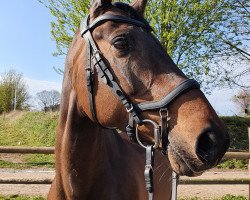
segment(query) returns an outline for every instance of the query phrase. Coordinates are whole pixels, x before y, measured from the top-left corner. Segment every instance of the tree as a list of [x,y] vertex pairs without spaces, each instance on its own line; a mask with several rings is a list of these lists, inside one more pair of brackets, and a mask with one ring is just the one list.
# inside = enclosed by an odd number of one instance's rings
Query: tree
[[237,95],[233,96],[232,101],[233,99],[233,102],[237,104],[240,108],[242,113],[247,114],[245,115],[250,115],[250,90],[241,90]]
[[14,70],[10,70],[0,75],[0,113],[5,112],[9,112],[9,111],[18,109],[19,110],[25,109],[29,106],[27,102],[29,98],[28,90],[22,74],[17,72]]
[[[215,86],[228,84],[230,86],[250,87],[243,82],[241,82],[241,78],[250,74],[250,70],[248,66],[250,62],[249,44],[250,22],[250,4],[248,0],[206,0],[202,1],[192,0],[148,0],[150,6],[147,7],[146,16],[148,20],[154,29],[156,35],[163,45],[167,52],[173,59],[176,64],[180,68],[190,77],[197,79],[202,85],[205,90]],[[74,34],[79,27],[81,21],[86,15],[90,6],[90,0],[79,1],[71,0],[38,0],[50,9],[50,11],[55,18],[51,23],[51,30],[52,36],[57,45],[57,51],[53,54],[56,56],[65,55]]]
[[37,93],[36,95],[39,101],[41,106],[45,112],[49,110],[52,111],[53,111],[59,107],[60,99],[60,93],[58,91],[54,90],[48,91],[44,90],[42,91]]
[[7,89],[5,85],[1,85],[0,83],[0,114],[7,111],[8,105],[8,101],[6,101],[6,93],[7,95],[6,89]]

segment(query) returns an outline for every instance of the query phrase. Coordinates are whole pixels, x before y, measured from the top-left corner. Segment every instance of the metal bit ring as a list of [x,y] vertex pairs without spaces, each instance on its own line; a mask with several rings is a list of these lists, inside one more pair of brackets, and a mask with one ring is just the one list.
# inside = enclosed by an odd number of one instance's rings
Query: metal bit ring
[[154,143],[153,148],[156,149],[159,147],[160,143],[160,133],[158,124],[151,120],[147,119],[143,120],[142,119],[142,123],[141,125],[137,124],[136,129],[136,138],[138,142],[140,145],[141,146],[146,149],[148,147],[144,145],[140,140],[138,132],[138,127],[146,123],[148,123],[152,125],[153,125],[154,129]]

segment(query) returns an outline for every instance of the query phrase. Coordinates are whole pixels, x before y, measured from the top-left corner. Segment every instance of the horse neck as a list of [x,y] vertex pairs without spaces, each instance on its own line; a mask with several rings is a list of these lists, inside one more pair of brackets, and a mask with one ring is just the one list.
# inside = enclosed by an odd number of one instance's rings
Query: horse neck
[[[111,195],[104,192],[107,191],[111,191],[118,187],[125,191],[127,190],[126,187],[131,187],[131,185],[122,186],[117,183],[117,179],[121,185],[132,180],[136,186],[129,191],[134,190],[135,199],[138,199],[138,191],[145,190],[143,177],[144,157],[144,150],[135,145],[131,146],[130,142],[120,136],[116,131],[105,129],[95,124],[86,116],[80,114],[77,108],[76,93],[72,90],[64,93],[68,95],[62,94],[62,103],[56,142],[56,171],[57,181],[60,182],[66,196],[81,193],[78,197],[90,199],[96,195],[91,188],[102,187],[103,189],[98,192],[103,195]],[[134,173],[140,170],[142,173]]]
[[[104,129],[91,121],[86,115],[80,113],[77,104],[77,97],[76,93],[72,87],[70,77],[70,69],[66,68],[61,98],[59,124],[57,131],[55,156],[56,158],[56,176],[51,189],[50,196],[55,199],[52,195],[59,196],[62,200],[66,195],[70,200],[74,197],[78,199],[139,199],[146,199],[146,194],[143,171],[145,163],[145,150],[123,138],[117,132],[113,130]],[[158,155],[156,158],[157,172],[155,178],[158,182],[155,188],[156,194],[169,193],[166,187],[169,186],[169,172],[165,173],[166,169],[169,165],[166,158]],[[168,181],[160,184],[160,180],[166,180],[167,177]],[[98,188],[97,191],[92,188]],[[69,59],[67,62],[71,62]]]
[[[71,91],[69,97],[62,99],[62,104],[58,128],[57,133],[57,143],[61,144],[59,148],[70,146],[70,150],[72,151],[76,148],[86,149],[88,150],[82,153],[86,153],[86,158],[89,156],[96,156],[95,158],[101,157],[103,159],[115,157],[124,156],[125,150],[129,151],[130,146],[128,141],[121,135],[115,130],[105,129],[93,122],[85,115],[80,113],[77,107],[76,101],[76,95],[74,91]],[[143,152],[141,149],[140,151],[142,154]],[[62,106],[66,104],[68,106]]]

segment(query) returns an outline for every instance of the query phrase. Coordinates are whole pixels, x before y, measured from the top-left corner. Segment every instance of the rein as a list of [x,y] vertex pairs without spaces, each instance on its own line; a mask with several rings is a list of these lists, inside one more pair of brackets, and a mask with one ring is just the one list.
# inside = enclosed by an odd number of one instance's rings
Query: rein
[[[129,120],[126,131],[131,141],[137,142],[141,146],[146,149],[146,162],[144,174],[145,178],[146,188],[148,192],[148,199],[153,200],[153,176],[154,154],[155,149],[159,148],[162,143],[162,153],[166,156],[167,147],[169,142],[168,139],[168,129],[167,125],[168,117],[168,105],[179,96],[193,89],[199,89],[200,87],[196,80],[188,79],[183,82],[168,94],[165,95],[160,101],[140,103],[138,104],[131,102],[122,89],[116,81],[112,73],[104,62],[102,55],[93,38],[92,31],[98,26],[108,21],[113,21],[119,23],[125,23],[134,25],[142,28],[150,32],[152,31],[152,28],[144,22],[134,19],[122,16],[104,14],[97,18],[89,25],[89,15],[84,19],[81,25],[81,36],[85,38],[87,49],[86,81],[89,95],[88,95],[91,113],[95,122],[102,126],[98,121],[94,107],[93,86],[93,72],[92,67],[96,69],[99,76],[104,84],[108,85],[117,96],[124,106],[129,115]],[[154,128],[154,145],[144,145],[139,138],[138,127],[146,123],[151,124]],[[158,110],[161,118],[161,124],[159,125],[155,122],[151,120],[141,118],[140,114],[145,111],[151,111],[154,110]],[[172,200],[175,200],[177,195],[177,181],[178,177],[174,171],[172,177]]]

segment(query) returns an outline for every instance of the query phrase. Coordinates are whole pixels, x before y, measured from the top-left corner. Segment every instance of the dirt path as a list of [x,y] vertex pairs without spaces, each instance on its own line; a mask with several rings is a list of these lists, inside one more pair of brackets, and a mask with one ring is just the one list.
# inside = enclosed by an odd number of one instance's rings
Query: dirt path
[[[29,185],[17,184],[13,185],[7,184],[0,184],[0,195],[13,195],[13,194],[29,196],[46,196],[49,190],[50,186],[51,185]],[[29,170],[10,170],[0,169],[0,179],[26,179],[35,180],[52,179],[54,176],[54,171],[39,169],[33,170],[35,169]]]
[[[178,188],[178,196],[181,197],[198,197],[202,198],[207,199],[214,197],[216,197],[215,198],[224,196],[228,194],[235,195],[241,195],[249,198],[250,190],[249,192],[250,187],[247,185],[179,185]],[[230,179],[239,178],[237,179],[244,178],[250,178],[250,174],[247,172],[207,172],[202,175],[202,176],[194,178],[197,179]],[[185,178],[187,177],[182,177]]]
[[[178,197],[198,197],[206,199],[209,199],[213,197],[219,197],[223,196],[227,194],[236,195],[241,195],[249,197],[249,185],[180,185],[178,188]],[[14,194],[34,196],[46,196],[49,190],[50,185],[0,185],[0,195],[10,195]],[[49,179],[54,177],[54,171],[42,170],[0,170],[0,179],[8,179],[12,178],[17,179],[37,179],[35,180],[44,179]],[[208,172],[198,178],[214,179],[217,178],[250,178],[249,172]]]

